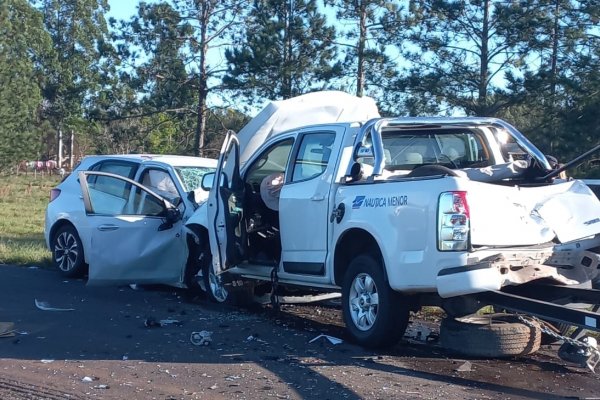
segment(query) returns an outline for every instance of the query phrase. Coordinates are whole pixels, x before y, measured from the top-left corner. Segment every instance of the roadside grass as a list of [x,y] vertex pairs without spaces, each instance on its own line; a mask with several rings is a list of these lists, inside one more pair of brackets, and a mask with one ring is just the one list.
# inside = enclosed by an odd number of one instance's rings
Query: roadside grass
[[50,189],[54,187],[61,180],[59,176],[43,176],[39,175],[0,175],[0,263],[8,264],[49,266],[51,262],[51,253],[46,249],[43,234],[45,208],[48,202]]

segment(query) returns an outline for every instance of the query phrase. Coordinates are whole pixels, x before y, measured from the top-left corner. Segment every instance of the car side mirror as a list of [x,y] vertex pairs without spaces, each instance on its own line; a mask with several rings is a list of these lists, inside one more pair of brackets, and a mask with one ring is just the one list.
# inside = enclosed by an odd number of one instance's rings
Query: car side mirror
[[[164,222],[159,226],[158,231],[162,231],[170,229],[173,227],[174,223],[178,222],[182,217],[180,210],[178,208],[168,207],[165,209]],[[181,198],[179,198],[179,199],[181,203]]]
[[201,188],[205,190],[206,191],[210,191],[214,183],[215,173],[213,172],[209,172],[211,173],[206,173],[202,178],[201,184]]

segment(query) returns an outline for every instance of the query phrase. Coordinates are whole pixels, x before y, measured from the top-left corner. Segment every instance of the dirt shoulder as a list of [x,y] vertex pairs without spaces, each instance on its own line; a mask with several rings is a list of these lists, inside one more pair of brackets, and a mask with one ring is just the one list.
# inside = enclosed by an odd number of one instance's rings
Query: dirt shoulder
[[[103,288],[87,287],[83,281],[64,280],[54,271],[0,266],[0,321],[14,321],[17,335],[0,339],[0,399],[124,399],[246,399],[267,398],[294,399],[315,398],[326,399],[393,398],[436,399],[551,399],[600,397],[600,380],[597,375],[562,362],[548,349],[529,357],[502,360],[464,359],[447,353],[435,344],[406,339],[395,347],[382,351],[367,350],[346,342],[334,346],[325,337],[309,343],[321,333],[345,339],[339,310],[325,306],[284,306],[280,313],[274,315],[267,306],[247,310],[210,304],[200,299],[186,299],[181,291],[168,288],[133,290],[129,287]],[[195,346],[190,341],[191,332],[211,331],[212,342],[205,346]],[[160,327],[145,327],[147,319],[154,321],[172,319],[180,322]],[[74,311],[42,311],[35,304],[36,299],[56,308],[70,308]],[[436,330],[435,321],[414,320],[411,332],[422,326]]]

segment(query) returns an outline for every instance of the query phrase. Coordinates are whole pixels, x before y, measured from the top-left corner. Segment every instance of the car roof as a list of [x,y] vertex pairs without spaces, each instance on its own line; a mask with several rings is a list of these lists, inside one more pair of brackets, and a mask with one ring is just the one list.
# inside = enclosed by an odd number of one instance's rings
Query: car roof
[[86,165],[109,159],[129,161],[137,162],[141,164],[153,162],[157,162],[179,167],[184,167],[188,166],[193,167],[209,167],[216,168],[218,160],[209,158],[188,156],[176,155],[139,154],[114,154],[110,155],[103,155],[85,156]]

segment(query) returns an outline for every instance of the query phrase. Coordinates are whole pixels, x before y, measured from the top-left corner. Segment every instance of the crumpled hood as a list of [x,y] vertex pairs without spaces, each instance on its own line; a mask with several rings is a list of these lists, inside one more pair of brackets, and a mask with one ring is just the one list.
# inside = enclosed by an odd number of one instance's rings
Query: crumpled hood
[[486,184],[471,181],[473,188],[468,189],[468,198],[471,220],[471,243],[476,246],[518,246],[533,245],[548,242],[556,238],[563,243],[595,235],[600,233],[600,202],[591,190],[582,181],[574,180],[572,181],[537,187],[518,187]]
[[241,149],[240,162],[242,166],[254,152],[271,137],[291,129],[295,129],[305,126],[325,123],[366,121],[380,116],[375,101],[369,97],[358,97],[339,91],[323,91],[310,93],[282,101],[274,101],[270,103],[245,126],[237,134]]

